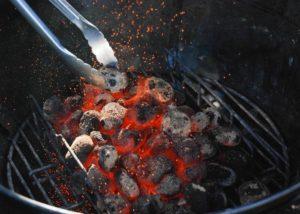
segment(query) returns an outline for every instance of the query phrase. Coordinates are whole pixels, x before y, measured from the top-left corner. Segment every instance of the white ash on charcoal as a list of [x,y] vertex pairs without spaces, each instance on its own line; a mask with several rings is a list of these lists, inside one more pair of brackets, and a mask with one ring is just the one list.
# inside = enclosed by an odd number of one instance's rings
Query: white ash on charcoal
[[136,182],[126,171],[122,169],[122,170],[119,171],[116,176],[117,181],[121,189],[121,190],[128,198],[133,199],[138,197],[140,193],[139,187],[138,186]]
[[86,186],[86,174],[83,170],[79,170],[71,175],[70,182],[71,187],[76,194],[77,195],[81,195],[85,193],[87,189]]
[[[72,144],[71,147],[72,150],[81,162],[84,163],[86,160],[89,154],[93,149],[94,145],[92,139],[87,135],[82,135],[75,138],[75,139]],[[68,151],[65,156],[66,161],[71,168],[78,166],[77,162],[75,160],[70,152],[71,151]]]
[[219,127],[213,131],[213,133],[215,141],[221,145],[231,147],[239,145],[239,144],[241,140],[241,136],[239,132],[236,129],[227,127]]
[[160,182],[157,187],[157,192],[160,194],[164,195],[171,196],[180,192],[181,184],[181,183],[180,179],[173,174],[167,174],[169,175],[165,175]]
[[65,113],[64,110],[63,104],[61,100],[58,96],[52,96],[45,101],[43,105],[43,114],[45,118],[49,121],[53,123],[60,117]]
[[158,156],[154,156],[147,159],[145,165],[146,175],[145,175],[147,180],[151,182],[155,183],[159,182],[164,175],[172,171],[173,167],[172,161],[167,158],[167,157],[160,155]]
[[118,159],[118,155],[117,151],[114,146],[110,145],[104,145],[99,148],[99,161],[98,161],[100,166],[106,171],[110,171],[114,168],[116,163]]
[[156,77],[152,77],[147,79],[148,88],[150,92],[151,95],[159,101],[159,102],[164,103],[171,101],[174,95],[174,92],[172,87],[169,83],[162,79]]
[[79,95],[76,95],[68,97],[64,100],[64,107],[67,112],[72,111],[74,111],[78,109],[82,106],[83,102],[82,97]]
[[219,126],[221,118],[221,114],[215,108],[209,107],[211,108],[208,108],[203,111],[199,112],[192,116],[191,121],[192,119],[193,128],[195,132],[201,132],[206,129],[209,128],[215,128]]
[[157,195],[147,195],[143,196],[140,196],[133,204],[132,209],[132,213],[137,214],[141,213],[145,214],[160,213],[164,205],[159,196]]
[[103,200],[104,202],[104,208],[100,208],[100,210],[105,210],[105,213],[115,214],[119,214],[123,212],[121,211],[128,207],[127,203],[123,197],[119,195],[106,195]]
[[84,113],[81,118],[80,121],[79,125],[79,129],[81,134],[90,134],[90,132],[99,130],[100,124],[100,114],[98,111],[94,110],[90,110],[85,112]]
[[140,161],[140,157],[137,154],[133,153],[129,153],[121,157],[121,164],[126,171],[130,174],[133,175],[135,172],[137,168]]
[[152,100],[147,102],[145,101],[141,101],[134,107],[137,113],[137,118],[138,122],[143,123],[145,123],[156,117],[155,116],[161,111],[161,109],[159,105],[155,100]]
[[108,141],[104,139],[100,131],[92,131],[91,133],[90,131],[90,136],[93,141],[95,144],[96,145],[101,146],[106,144],[107,142]]
[[102,108],[102,109],[100,113],[101,121],[101,125],[102,125],[104,129],[109,130],[117,128],[123,123],[123,120],[125,116],[127,109],[119,104],[120,103],[112,102],[107,104]]
[[175,151],[179,157],[188,163],[189,162],[194,161],[200,158],[201,154],[200,146],[199,144],[195,142],[195,140],[191,138],[185,138],[181,139],[179,138],[175,140],[174,141],[173,143]]
[[191,121],[189,117],[184,113],[179,111],[172,107],[170,107],[169,111],[166,113],[163,119],[162,126],[164,132],[169,136],[173,138],[182,137],[188,137],[191,131]]
[[100,71],[104,78],[105,82],[105,88],[113,93],[119,92],[120,91],[124,89],[128,86],[128,78],[126,74],[126,73],[118,71],[118,70],[110,68],[102,68]]
[[207,175],[206,179],[210,181],[214,182],[223,187],[227,187],[230,186],[234,184],[237,178],[236,173],[231,168],[227,167],[226,167],[217,163],[208,163],[207,166]]
[[109,186],[109,181],[99,170],[93,163],[88,170],[87,175],[87,182],[91,187],[94,191],[97,191],[104,194],[105,193],[107,192],[108,184]]
[[203,159],[206,160],[211,158],[215,156],[217,152],[217,148],[215,144],[206,136],[202,134],[196,134],[194,137],[196,142],[200,147],[201,154]]
[[157,155],[169,149],[172,145],[172,143],[167,137],[164,133],[161,133],[157,135],[151,137],[147,142],[148,147],[151,149],[152,154]]
[[184,113],[190,117],[192,117],[195,113],[194,109],[186,105],[181,105],[183,106],[179,106],[178,105],[177,110]]
[[265,185],[258,181],[249,181],[245,183],[244,183],[239,187],[238,191],[240,199],[240,201],[242,205],[251,203],[261,199],[267,197],[270,193],[268,189]]
[[129,147],[137,145],[139,138],[139,133],[136,131],[127,129],[123,129],[119,132],[116,143],[114,141],[115,145],[126,147],[129,146]]
[[206,164],[207,163],[202,161],[201,163],[192,165],[192,166],[187,167],[185,174],[189,180],[199,183],[200,183],[201,180],[205,178],[207,174]]
[[185,199],[191,210],[196,213],[206,213],[207,209],[208,209],[207,204],[208,203],[207,198],[207,193],[206,189],[198,184],[193,183],[189,183],[184,189]]
[[97,105],[104,105],[108,103],[113,102],[115,101],[114,97],[110,94],[106,93],[102,93],[98,95],[97,95],[94,101],[94,104]]

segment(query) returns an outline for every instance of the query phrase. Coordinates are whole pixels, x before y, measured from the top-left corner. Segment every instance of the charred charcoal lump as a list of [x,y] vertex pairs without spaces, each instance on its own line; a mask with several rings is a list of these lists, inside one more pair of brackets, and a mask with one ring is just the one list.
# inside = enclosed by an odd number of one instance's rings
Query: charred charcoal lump
[[118,128],[123,122],[127,109],[122,106],[118,103],[114,102],[110,102],[112,103],[109,103],[103,107],[100,114],[101,114],[101,122],[104,128],[105,129],[109,130],[114,128]]
[[117,160],[118,160],[118,154],[114,146],[108,145],[104,145],[99,148],[99,163],[102,168],[106,171],[111,171],[112,167],[113,169],[115,165]]
[[89,111],[84,112],[83,116],[81,117],[79,125],[80,133],[85,134],[90,134],[90,132],[98,130],[100,125],[100,113],[97,111],[93,110],[89,110]]

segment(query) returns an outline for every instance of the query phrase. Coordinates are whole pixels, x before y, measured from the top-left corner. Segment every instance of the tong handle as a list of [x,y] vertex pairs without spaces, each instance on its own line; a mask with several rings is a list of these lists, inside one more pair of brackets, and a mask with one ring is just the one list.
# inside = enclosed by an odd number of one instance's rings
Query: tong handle
[[54,49],[63,59],[66,63],[70,65],[74,70],[78,72],[79,75],[83,77],[89,82],[95,85],[100,87],[104,87],[105,83],[103,76],[99,74],[99,72],[88,64],[83,61],[76,56],[62,45],[58,39],[33,10],[27,3],[25,0],[9,0],[23,16],[32,26]]

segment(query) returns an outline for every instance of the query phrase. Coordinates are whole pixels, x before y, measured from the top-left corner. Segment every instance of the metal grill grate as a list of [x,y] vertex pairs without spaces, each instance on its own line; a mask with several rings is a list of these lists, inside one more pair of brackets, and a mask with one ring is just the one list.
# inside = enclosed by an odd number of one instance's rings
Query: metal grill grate
[[[77,195],[73,188],[69,183],[69,179],[72,172],[66,165],[63,154],[69,151],[77,161],[79,168],[86,173],[86,171],[76,156],[72,151],[68,143],[61,135],[57,135],[51,125],[43,117],[42,111],[34,98],[32,97],[34,108],[32,115],[22,124],[14,138],[8,155],[7,174],[9,189],[27,196],[33,199],[40,200],[48,204],[58,206],[66,209],[84,212],[100,212],[94,202],[94,197],[100,197],[91,192],[84,192],[83,195]],[[287,148],[282,137],[274,124],[266,114],[258,107],[242,95],[230,88],[226,87],[215,81],[202,78],[194,74],[188,73],[173,78],[173,84],[180,85],[185,93],[190,97],[189,101],[193,101],[196,107],[201,109],[207,106],[217,108],[226,122],[239,129],[243,134],[243,144],[240,148],[250,156],[253,161],[254,172],[250,172],[252,179],[263,180],[266,185],[274,192],[281,189],[287,185],[289,180],[289,161],[287,153]],[[66,192],[63,191],[65,186],[70,191]],[[236,206],[233,201],[230,206]]]

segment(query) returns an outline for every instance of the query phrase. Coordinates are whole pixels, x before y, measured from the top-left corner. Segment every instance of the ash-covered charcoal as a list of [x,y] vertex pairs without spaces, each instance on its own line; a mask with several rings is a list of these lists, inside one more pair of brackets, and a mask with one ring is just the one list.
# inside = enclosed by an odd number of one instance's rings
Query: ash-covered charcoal
[[144,214],[161,213],[161,209],[162,209],[164,205],[162,201],[160,200],[159,196],[155,195],[147,195],[143,196],[140,196],[133,204],[132,208],[132,212],[136,214],[142,213]]
[[99,165],[106,171],[111,171],[114,167],[118,159],[118,155],[117,151],[114,146],[110,145],[104,145],[99,148]]
[[145,168],[147,172],[146,175],[146,179],[150,181],[151,182],[155,183],[159,182],[162,177],[166,174],[172,171],[173,167],[172,161],[167,158],[167,157],[160,155],[159,156],[155,156],[148,159],[145,164]]
[[186,105],[181,105],[183,106],[179,106],[178,105],[177,110],[184,113],[190,117],[192,117],[195,113],[194,109]]
[[74,111],[78,109],[82,106],[83,101],[81,96],[79,95],[74,95],[76,96],[71,96],[66,98],[64,101],[64,105],[65,109],[67,112],[72,111]]
[[181,182],[179,178],[172,174],[168,174],[163,177],[161,181],[158,185],[157,188],[157,192],[164,195],[171,196],[175,194],[179,193],[181,186]]
[[102,68],[100,71],[103,76],[105,80],[105,89],[106,89],[114,93],[118,92],[124,89],[128,86],[128,78],[126,74],[126,73],[118,71],[119,70],[108,68]]
[[135,107],[137,114],[137,118],[138,122],[142,123],[146,123],[148,121],[152,119],[157,115],[160,110],[160,108],[156,101],[153,100],[149,102],[143,101],[139,102]]
[[122,211],[128,207],[127,202],[119,195],[109,195],[104,197],[104,204],[106,212],[104,213],[117,214],[123,213]]
[[100,114],[101,114],[101,123],[104,129],[110,130],[111,129],[118,128],[123,122],[127,109],[119,104],[120,103],[112,102],[110,103],[109,103],[103,107]]
[[148,86],[149,90],[153,97],[157,99],[160,102],[164,103],[168,102],[173,98],[174,94],[173,88],[172,87],[169,83],[162,79],[155,77],[150,77],[152,78],[148,78],[146,84],[148,84]]
[[79,125],[79,129],[81,134],[90,134],[90,132],[99,130],[100,124],[100,114],[98,111],[94,110],[90,110],[85,112],[84,113],[82,117],[81,117]]
[[248,204],[250,203],[261,199],[264,198],[270,194],[269,190],[268,189],[265,185],[258,181],[248,181],[240,186],[238,190],[239,195],[241,204]]
[[86,175],[84,171],[83,170],[79,170],[71,175],[70,181],[71,187],[73,190],[77,195],[81,195],[87,190],[86,185]]
[[94,101],[94,104],[97,105],[104,105],[111,102],[115,101],[114,97],[111,95],[107,93],[102,93],[97,96],[96,97]]
[[169,109],[168,113],[164,115],[162,126],[164,132],[168,135],[173,138],[182,137],[188,137],[191,131],[191,121],[189,117],[184,113],[172,108],[171,106],[171,109]]
[[219,111],[216,108],[210,107],[206,109],[205,108],[204,112],[208,117],[210,122],[209,126],[211,127],[209,128],[214,128],[219,126],[221,118],[221,115]]
[[153,136],[147,141],[147,145],[148,145],[152,152],[152,154],[156,155],[165,151],[171,147],[172,145],[171,141],[170,141],[164,133],[160,133],[160,134]]
[[121,146],[130,150],[131,149],[137,144],[139,136],[139,133],[137,131],[126,129],[122,129],[119,133],[117,139],[117,141],[113,143],[115,143],[115,145]]
[[91,187],[94,191],[97,191],[101,193],[106,193],[109,184],[109,180],[103,175],[102,174],[93,163],[88,170],[87,175],[88,182],[87,182]]
[[205,162],[201,162],[188,167],[187,168],[185,172],[185,174],[189,180],[197,182],[199,182],[204,178],[205,178],[207,173],[206,164]]
[[[74,140],[71,146],[71,148],[75,154],[82,163],[85,162],[89,154],[93,149],[94,145],[92,139],[87,135],[81,135]],[[70,167],[76,167],[77,165],[76,161],[75,160],[69,151],[68,151],[65,156],[65,158]]]
[[208,164],[207,165],[207,175],[206,179],[211,181],[215,182],[221,186],[226,187],[230,186],[234,184],[236,180],[236,174],[232,169],[221,165],[216,163],[210,163]]
[[96,131],[92,131],[90,134],[91,139],[92,139],[95,144],[100,146],[106,144],[107,142],[108,141],[104,139],[101,133],[102,132]]
[[45,101],[43,105],[43,113],[46,119],[51,122],[55,122],[58,118],[64,114],[64,109],[63,104],[60,98],[56,96],[52,96]]
[[207,210],[208,209],[207,204],[207,193],[206,189],[198,184],[193,183],[189,183],[184,189],[185,199],[187,203],[188,204],[189,204],[192,211],[196,213],[205,213]]
[[173,141],[174,148],[178,156],[184,160],[185,162],[189,162],[194,161],[200,158],[201,154],[200,145],[197,143],[196,143],[194,139],[190,138],[185,138],[181,139],[179,138]]
[[240,143],[241,137],[239,132],[235,129],[227,127],[220,127],[213,131],[214,137],[216,142],[222,145],[232,147],[232,146],[236,146]]
[[139,196],[140,192],[139,188],[135,180],[130,176],[129,177],[128,173],[124,170],[123,169],[118,172],[116,177],[118,184],[119,184],[122,191],[128,198],[133,199],[137,198]]
[[214,157],[217,152],[217,148],[215,144],[206,136],[202,134],[196,134],[194,137],[196,142],[200,147],[201,154],[203,159],[206,160],[211,158]]
[[140,159],[138,155],[134,153],[129,153],[121,157],[121,163],[123,167],[129,174],[133,175],[135,172],[139,163]]
[[207,114],[203,112],[199,112],[197,113],[191,117],[192,125],[193,128],[192,128],[194,132],[201,132],[206,128],[209,126],[210,122],[210,120]]

